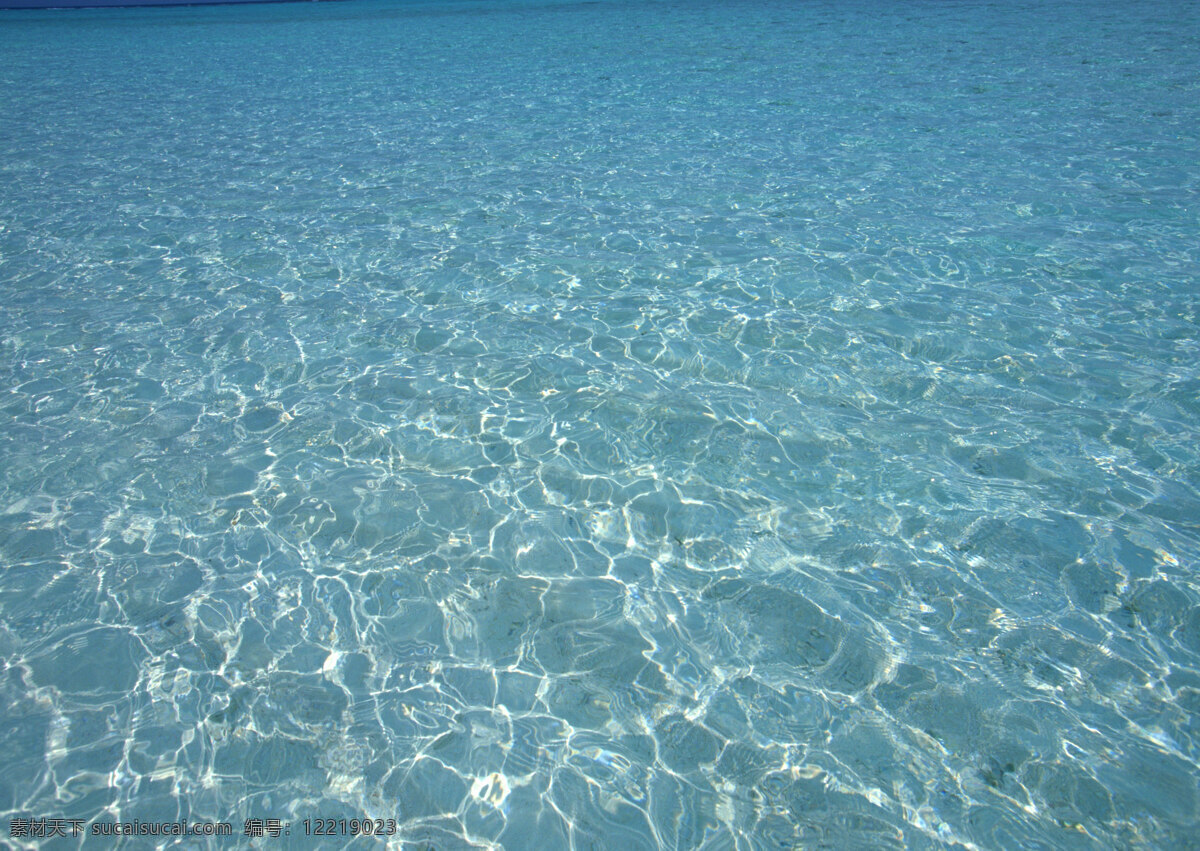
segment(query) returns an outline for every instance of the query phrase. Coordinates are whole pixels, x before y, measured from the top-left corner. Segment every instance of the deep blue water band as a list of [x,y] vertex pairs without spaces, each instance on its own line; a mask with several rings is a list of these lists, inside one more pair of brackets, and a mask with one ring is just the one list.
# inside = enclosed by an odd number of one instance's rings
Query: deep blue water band
[[[318,0],[0,0],[0,10],[30,10],[77,9],[132,7],[187,6],[232,5],[298,2],[314,2]],[[334,2],[334,0],[321,0],[321,2]]]

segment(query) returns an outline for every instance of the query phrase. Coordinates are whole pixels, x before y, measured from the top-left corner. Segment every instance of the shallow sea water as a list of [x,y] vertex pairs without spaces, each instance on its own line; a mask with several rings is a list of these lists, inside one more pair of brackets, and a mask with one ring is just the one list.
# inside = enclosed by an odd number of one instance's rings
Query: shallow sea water
[[1185,3],[813,2],[362,3],[3,14],[0,28],[0,825],[17,818],[232,822],[234,838],[190,840],[195,847],[246,847],[245,818],[281,818],[291,833],[255,847],[314,847],[303,818],[394,818],[403,848],[1194,847],[1200,816],[1200,321],[1200,6]]

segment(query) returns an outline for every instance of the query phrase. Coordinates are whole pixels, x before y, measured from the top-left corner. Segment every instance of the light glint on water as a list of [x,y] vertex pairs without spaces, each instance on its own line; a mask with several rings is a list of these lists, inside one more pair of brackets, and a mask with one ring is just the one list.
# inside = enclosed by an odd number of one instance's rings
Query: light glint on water
[[280,819],[292,833],[270,842],[311,847],[314,818],[395,820],[392,844],[441,847],[1176,847],[1197,829],[1200,686],[1197,286],[1200,14],[1189,4],[918,2],[362,3],[6,14],[0,22],[0,511],[0,823],[49,817],[95,822],[230,822],[241,845],[247,819]]

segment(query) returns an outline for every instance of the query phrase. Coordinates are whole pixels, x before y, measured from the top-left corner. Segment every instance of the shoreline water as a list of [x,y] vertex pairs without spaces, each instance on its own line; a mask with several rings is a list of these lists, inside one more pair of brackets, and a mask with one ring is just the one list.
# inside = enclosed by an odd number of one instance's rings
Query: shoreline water
[[1196,832],[1200,754],[1200,256],[1200,110],[1196,4],[981,2],[730,0],[570,3],[355,0],[121,13],[16,13],[0,19],[0,686],[6,762],[0,781],[0,827],[45,833],[60,825],[231,824],[241,848],[273,833],[388,836],[404,846],[470,847],[1178,847]]

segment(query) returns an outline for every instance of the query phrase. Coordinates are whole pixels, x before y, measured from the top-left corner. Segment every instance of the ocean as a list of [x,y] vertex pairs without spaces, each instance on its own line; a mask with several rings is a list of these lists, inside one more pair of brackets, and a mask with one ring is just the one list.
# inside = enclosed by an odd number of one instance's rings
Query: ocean
[[0,830],[15,847],[111,846],[584,849],[937,848],[1195,848],[1200,814],[1200,4],[1162,0],[659,0],[355,2],[0,13]]

